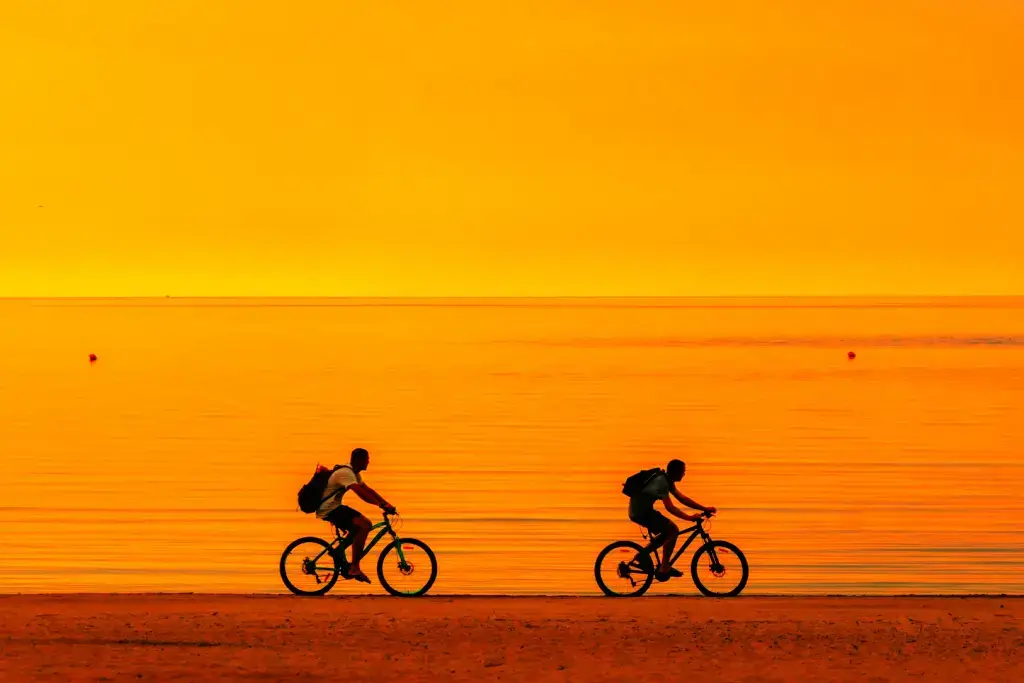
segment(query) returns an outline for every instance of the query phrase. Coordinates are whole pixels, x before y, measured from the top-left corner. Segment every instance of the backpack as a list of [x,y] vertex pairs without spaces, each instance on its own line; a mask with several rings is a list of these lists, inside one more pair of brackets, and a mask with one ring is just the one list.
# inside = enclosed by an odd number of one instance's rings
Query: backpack
[[663,473],[663,470],[659,468],[643,470],[627,478],[624,483],[622,491],[627,497],[634,498],[642,494],[644,488],[658,475]]
[[310,480],[299,489],[297,498],[299,509],[306,514],[315,513],[330,496],[324,497],[324,493],[329,479],[334,472],[342,467],[342,465],[336,465],[331,469],[318,465]]

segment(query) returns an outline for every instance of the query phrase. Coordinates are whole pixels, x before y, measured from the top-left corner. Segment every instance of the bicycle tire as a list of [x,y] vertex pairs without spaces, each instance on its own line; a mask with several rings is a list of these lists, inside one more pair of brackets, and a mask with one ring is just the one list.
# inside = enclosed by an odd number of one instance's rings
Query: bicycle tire
[[[694,553],[691,563],[691,576],[697,589],[704,595],[710,597],[733,597],[739,595],[745,587],[749,578],[749,565],[743,553],[733,544],[725,541],[715,540],[707,543]],[[726,549],[738,558],[741,566],[741,579],[738,585],[730,591],[722,593],[713,591],[702,583],[698,570],[702,557],[709,552],[713,547]]]
[[[424,595],[432,586],[436,580],[438,569],[436,557],[428,545],[418,539],[405,538],[393,540],[380,553],[377,564],[377,574],[382,586],[391,595],[399,597],[416,597]],[[429,560],[431,570],[428,580],[423,587],[414,592],[404,592],[397,589],[388,582],[384,572],[385,563],[388,555],[394,550],[399,543],[403,545],[414,545],[424,550]]]
[[[627,541],[617,541],[606,546],[599,554],[595,562],[594,572],[597,585],[607,597],[640,597],[650,588],[654,578],[654,566],[649,554],[644,553],[644,548],[635,542]],[[640,569],[645,572],[645,578],[638,588],[630,592],[623,593],[617,592],[606,584],[601,574],[602,562],[607,555],[617,549],[633,549],[640,557]]]
[[321,546],[326,550],[331,549],[331,544],[319,537],[301,537],[288,545],[282,554],[279,566],[280,575],[285,585],[293,594],[301,596],[320,596],[326,594],[337,583],[339,576],[339,570],[337,562],[333,555],[329,555],[334,563],[334,572],[328,581],[315,591],[306,591],[296,587],[288,577],[286,562],[291,551],[301,544],[308,543]]

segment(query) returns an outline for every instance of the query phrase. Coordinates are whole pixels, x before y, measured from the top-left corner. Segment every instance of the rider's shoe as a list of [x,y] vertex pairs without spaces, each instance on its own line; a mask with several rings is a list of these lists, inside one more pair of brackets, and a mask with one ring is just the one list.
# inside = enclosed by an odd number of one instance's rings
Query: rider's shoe
[[663,582],[667,581],[671,578],[676,578],[684,576],[680,571],[674,568],[669,568],[668,571],[663,573],[658,570],[655,574],[656,581]]
[[345,576],[346,579],[353,579],[359,582],[370,584],[372,583],[370,579],[363,573],[361,572],[357,574],[352,574],[346,573]]

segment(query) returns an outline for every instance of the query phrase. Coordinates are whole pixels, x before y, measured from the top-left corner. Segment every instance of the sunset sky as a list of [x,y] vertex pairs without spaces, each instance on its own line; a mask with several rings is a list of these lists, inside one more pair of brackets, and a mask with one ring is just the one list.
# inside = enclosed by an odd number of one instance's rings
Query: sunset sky
[[0,6],[0,296],[185,295],[525,295],[1024,294],[1024,4],[1015,0],[923,0],[675,2],[404,2],[224,0],[5,0]]

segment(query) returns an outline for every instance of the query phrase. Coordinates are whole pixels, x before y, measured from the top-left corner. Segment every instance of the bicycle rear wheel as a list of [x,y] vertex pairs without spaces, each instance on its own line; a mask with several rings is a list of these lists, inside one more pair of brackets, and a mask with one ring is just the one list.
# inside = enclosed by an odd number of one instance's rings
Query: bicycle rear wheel
[[280,575],[286,587],[294,594],[304,596],[324,595],[334,586],[339,577],[339,567],[331,552],[331,544],[318,537],[303,537],[292,542],[283,552],[280,562]]
[[414,597],[423,595],[430,589],[437,577],[437,563],[435,555],[425,543],[416,539],[405,538],[393,541],[382,550],[378,558],[377,569],[378,577],[386,591],[392,595],[404,597]]
[[711,541],[700,548],[694,555],[691,562],[691,575],[696,586],[701,593],[710,597],[729,597],[738,595],[744,589],[749,577],[749,566],[743,553],[733,544],[723,541]]
[[595,563],[595,578],[599,587],[606,596],[616,597],[642,596],[649,588],[654,578],[654,566],[650,556],[639,544],[629,541],[618,541],[607,546],[599,554]]

